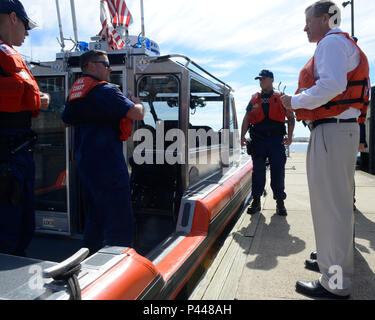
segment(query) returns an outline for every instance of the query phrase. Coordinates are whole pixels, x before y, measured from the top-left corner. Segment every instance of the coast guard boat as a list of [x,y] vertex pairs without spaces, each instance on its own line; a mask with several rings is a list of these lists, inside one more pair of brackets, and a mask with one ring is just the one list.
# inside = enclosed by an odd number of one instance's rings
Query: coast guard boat
[[[35,149],[36,175],[36,235],[27,252],[27,258],[0,254],[0,299],[174,299],[191,277],[223,230],[250,196],[252,165],[251,158],[241,150],[235,104],[231,87],[205,70],[187,57],[180,55],[160,56],[158,44],[148,38],[128,36],[126,46],[119,50],[110,50],[106,39],[94,36],[89,44],[79,43],[80,51],[65,51],[57,54],[55,61],[41,63],[33,66],[32,70],[42,91],[51,94],[51,105],[33,122],[33,129],[38,133],[39,139]],[[75,167],[74,150],[74,128],[66,128],[60,118],[69,89],[81,73],[79,57],[87,48],[107,51],[112,70],[111,79],[125,94],[132,93],[140,98],[147,110],[146,119],[134,123],[133,136],[122,146],[131,177],[132,202],[136,221],[134,248],[106,247],[88,257],[88,249],[82,248],[82,236],[87,208]],[[151,134],[153,143],[145,145],[141,132]],[[183,133],[169,139],[167,134],[175,129]],[[183,160],[172,163],[165,161],[168,157]],[[198,137],[189,132],[200,132]],[[137,159],[147,159],[141,164]]]

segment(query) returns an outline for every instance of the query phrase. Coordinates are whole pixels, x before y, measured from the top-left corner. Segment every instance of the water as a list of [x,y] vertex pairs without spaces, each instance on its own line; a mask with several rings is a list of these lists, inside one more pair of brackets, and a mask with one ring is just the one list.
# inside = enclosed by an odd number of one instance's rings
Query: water
[[308,147],[308,143],[302,142],[295,142],[290,145],[290,152],[307,152]]
[[[290,152],[307,152],[308,147],[308,143],[306,142],[295,142],[290,145]],[[358,152],[357,157],[358,158],[360,158],[360,152]]]

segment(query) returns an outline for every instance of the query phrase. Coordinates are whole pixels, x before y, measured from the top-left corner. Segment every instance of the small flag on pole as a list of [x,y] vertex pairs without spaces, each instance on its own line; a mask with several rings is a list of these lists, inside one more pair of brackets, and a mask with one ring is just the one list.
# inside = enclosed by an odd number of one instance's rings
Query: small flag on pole
[[125,43],[121,38],[120,34],[116,31],[115,27],[124,27],[127,29],[128,27],[133,21],[131,14],[124,0],[101,0],[101,17],[102,29],[99,33],[99,35],[106,38],[108,43],[109,47],[113,49],[121,49],[124,47]]

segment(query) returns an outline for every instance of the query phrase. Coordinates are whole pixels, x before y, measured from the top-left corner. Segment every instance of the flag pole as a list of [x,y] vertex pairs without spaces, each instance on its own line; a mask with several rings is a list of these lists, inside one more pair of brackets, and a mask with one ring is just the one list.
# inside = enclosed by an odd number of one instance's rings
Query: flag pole
[[60,41],[61,51],[64,52],[65,45],[64,40],[62,25],[61,18],[59,3],[59,0],[56,0],[56,5],[58,21],[60,34]]
[[72,17],[73,27],[75,39],[76,44],[78,47],[78,38],[77,25],[76,20],[75,5],[74,0],[70,0],[71,5],[71,9]]
[[146,37],[145,36],[145,32],[144,17],[144,11],[143,0],[140,0],[141,8],[141,22],[142,38]]

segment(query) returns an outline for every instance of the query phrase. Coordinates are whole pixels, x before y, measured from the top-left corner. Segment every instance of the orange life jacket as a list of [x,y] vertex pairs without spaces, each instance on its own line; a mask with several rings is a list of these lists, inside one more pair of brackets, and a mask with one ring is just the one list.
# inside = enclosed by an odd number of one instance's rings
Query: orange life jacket
[[37,83],[24,61],[17,51],[0,39],[0,64],[2,71],[0,75],[0,112],[15,113],[25,111],[32,111],[32,117],[37,117],[39,113],[41,103],[40,98],[40,91]]
[[[366,56],[355,42],[347,33],[338,32],[330,34],[343,34],[356,45],[360,53],[360,62],[357,68],[347,74],[348,85],[345,91],[331,100],[326,104],[313,110],[303,109],[299,109],[295,110],[297,120],[309,120],[313,121],[326,118],[332,117],[340,114],[351,107],[361,110],[361,117],[357,120],[362,124],[365,120],[370,93],[369,64]],[[300,72],[298,87],[296,94],[298,94],[305,90],[310,88],[316,84],[314,73],[314,57],[312,57]]]
[[[97,86],[101,84],[106,84],[109,82],[103,81],[99,81],[91,77],[85,77],[85,76],[78,79],[73,85],[69,93],[68,102],[72,101],[85,98],[90,91]],[[127,118],[120,119],[120,129],[121,131],[120,140],[125,141],[132,135],[132,131],[133,121]]]
[[[269,99],[269,118],[272,120],[284,123],[285,121],[286,113],[280,99],[281,95],[282,94],[274,92]],[[251,111],[248,112],[248,116],[249,122],[253,125],[257,124],[261,122],[265,119],[265,115],[262,106],[262,97],[260,91],[252,96],[252,98],[250,102],[252,106]]]

